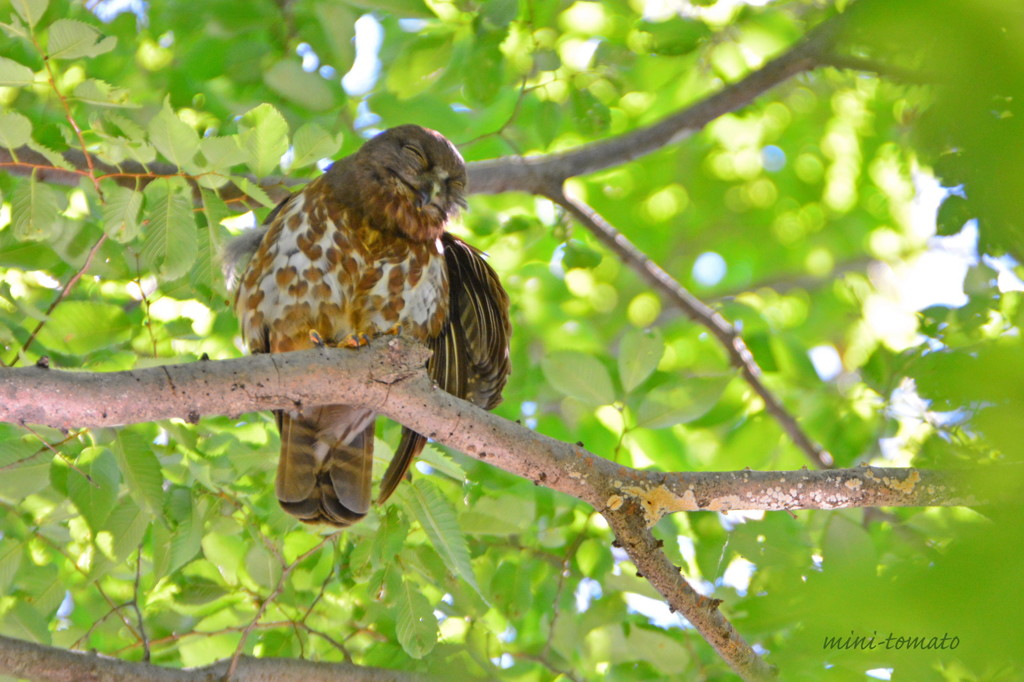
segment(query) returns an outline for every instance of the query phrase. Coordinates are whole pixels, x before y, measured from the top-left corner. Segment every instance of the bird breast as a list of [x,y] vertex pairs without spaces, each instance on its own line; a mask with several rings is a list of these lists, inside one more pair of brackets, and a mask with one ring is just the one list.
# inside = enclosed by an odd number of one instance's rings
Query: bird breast
[[[448,285],[441,241],[415,242],[394,233],[379,231],[337,204],[316,200],[322,196],[305,190],[284,206],[267,232],[240,285],[237,307],[245,337],[252,350],[287,351],[311,347],[310,332],[315,331],[330,345],[352,334],[377,334],[400,326],[403,333],[422,341],[439,334],[447,314]],[[259,348],[263,338],[268,348]]]

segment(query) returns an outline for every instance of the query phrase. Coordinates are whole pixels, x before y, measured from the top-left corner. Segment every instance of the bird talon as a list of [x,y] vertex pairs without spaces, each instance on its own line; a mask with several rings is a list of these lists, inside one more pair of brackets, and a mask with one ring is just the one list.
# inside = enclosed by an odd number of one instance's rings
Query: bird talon
[[358,348],[369,344],[371,340],[370,335],[363,333],[353,333],[343,338],[338,345],[339,347]]
[[397,336],[401,335],[402,330],[402,326],[400,323],[396,323],[396,324],[387,330],[381,333],[384,335],[388,335]]
[[309,338],[315,347],[323,349],[326,345],[323,339],[318,332],[314,330],[309,330]]

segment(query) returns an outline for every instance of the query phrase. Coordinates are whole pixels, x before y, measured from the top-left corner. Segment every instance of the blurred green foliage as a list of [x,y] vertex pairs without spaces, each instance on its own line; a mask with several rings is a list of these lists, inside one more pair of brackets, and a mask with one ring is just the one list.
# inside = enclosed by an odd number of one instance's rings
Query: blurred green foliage
[[[861,0],[831,8],[810,0],[743,2],[332,0],[121,3],[17,0],[0,8],[0,146],[28,146],[61,167],[56,152],[83,147],[104,163],[173,161],[204,188],[198,205],[181,177],[159,178],[141,193],[84,175],[76,188],[0,172],[0,360],[26,366],[46,354],[54,367],[106,371],[240,355],[238,331],[218,264],[219,248],[245,221],[213,191],[242,173],[314,178],[321,159],[352,153],[372,131],[409,121],[436,128],[458,143],[467,160],[556,152],[649,125],[755,70],[844,7],[843,55],[880,68],[882,76],[822,67],[779,86],[743,110],[721,117],[687,142],[569,183],[568,191],[586,201],[677,279],[739,325],[770,387],[839,463],[978,467],[1019,461],[1022,390],[1020,275],[1024,40],[1020,7],[1009,0]],[[197,666],[232,655],[266,598],[278,590],[242,648],[251,655],[343,660],[468,679],[728,679],[728,669],[679,617],[642,606],[654,593],[617,548],[604,521],[584,504],[431,445],[411,484],[351,531],[328,540],[282,513],[272,493],[278,437],[267,414],[69,432],[0,423],[0,633],[139,661],[147,648],[160,666]],[[892,679],[1020,679],[1020,508],[775,513],[748,519],[676,513],[654,529],[692,583],[723,601],[723,611],[788,679],[863,679],[867,669],[892,669]],[[636,275],[545,198],[474,195],[459,232],[488,253],[513,299],[513,374],[498,414],[628,465],[665,470],[792,469],[806,463],[708,334],[650,292]],[[937,216],[937,232],[969,243],[962,299],[907,303],[940,282],[903,276],[921,254],[954,242],[930,240],[936,221],[922,201],[933,176],[948,189]],[[825,637],[957,636],[956,650],[824,649]],[[398,430],[386,424],[375,448],[384,467]],[[355,45],[377,34],[379,50],[357,55]],[[705,254],[717,254],[720,270],[698,265]],[[963,276],[949,260],[944,285]],[[1006,475],[1005,490],[1021,489],[1020,476]]]

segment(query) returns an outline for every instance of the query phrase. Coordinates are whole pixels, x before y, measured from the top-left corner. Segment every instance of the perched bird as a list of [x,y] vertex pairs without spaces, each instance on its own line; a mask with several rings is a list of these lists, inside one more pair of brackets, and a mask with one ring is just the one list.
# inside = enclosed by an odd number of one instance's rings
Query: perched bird
[[[440,133],[411,124],[387,130],[365,143],[358,152],[334,163],[324,174],[280,203],[269,215],[262,230],[239,238],[225,252],[226,269],[234,268],[255,250],[239,280],[235,306],[247,346],[252,353],[295,351],[320,344],[357,347],[381,333],[401,333],[426,344],[434,352],[427,365],[430,376],[445,390],[489,410],[498,404],[510,368],[508,298],[496,274],[477,250],[444,230],[465,203],[466,167],[457,149]],[[365,409],[336,403],[275,412],[282,442],[275,489],[282,508],[305,522],[347,526],[359,521],[370,509],[375,413]],[[424,445],[425,437],[403,427],[400,442],[382,481],[378,502],[383,502],[393,492]]]

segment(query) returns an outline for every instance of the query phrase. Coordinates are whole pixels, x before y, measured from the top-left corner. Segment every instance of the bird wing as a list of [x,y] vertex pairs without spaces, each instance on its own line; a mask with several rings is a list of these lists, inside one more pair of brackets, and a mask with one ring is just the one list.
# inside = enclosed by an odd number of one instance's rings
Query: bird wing
[[[493,269],[487,264],[478,250],[446,232],[442,237],[449,284],[449,310],[448,317],[439,335],[428,340],[428,345],[433,352],[427,366],[429,374],[439,387],[455,396],[469,401],[485,409],[491,409],[498,404],[510,370],[509,341],[511,326],[508,315],[509,299]],[[426,442],[425,437],[404,426],[399,445],[382,481],[378,502],[383,502],[391,495]]]

